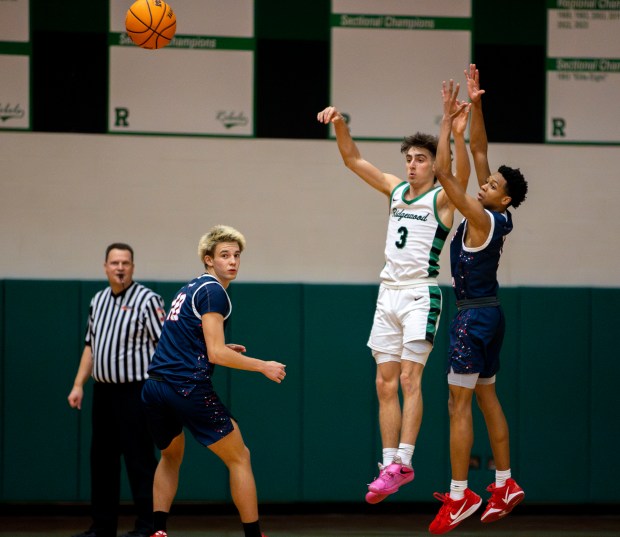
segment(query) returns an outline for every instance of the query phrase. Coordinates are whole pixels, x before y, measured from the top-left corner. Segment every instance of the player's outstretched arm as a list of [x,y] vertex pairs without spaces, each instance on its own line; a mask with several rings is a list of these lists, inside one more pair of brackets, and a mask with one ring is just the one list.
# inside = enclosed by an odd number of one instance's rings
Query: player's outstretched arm
[[480,88],[479,75],[479,71],[474,64],[470,64],[469,71],[465,69],[465,74],[467,82],[468,95],[471,102],[470,146],[479,185],[482,186],[491,174],[490,167],[488,161],[488,141],[484,121],[482,109],[482,95],[486,92]]
[[455,104],[459,89],[459,85],[454,86],[452,81],[447,85],[443,84],[443,114],[440,129],[435,166],[436,175],[447,195],[458,210],[467,218],[471,225],[479,229],[490,226],[487,215],[480,202],[467,194],[465,189],[452,172],[450,153],[450,139],[453,123],[459,115],[468,113],[470,104],[462,103],[457,108]]
[[372,187],[388,196],[390,195],[394,187],[401,182],[398,178],[390,174],[385,174],[371,163],[363,159],[356,144],[351,136],[348,126],[342,114],[333,106],[329,106],[317,114],[317,119],[320,123],[327,124],[332,123],[335,131],[338,148],[345,165]]
[[[281,363],[273,361],[266,361],[246,356],[235,350],[225,343],[224,334],[224,319],[222,315],[218,313],[207,313],[202,315],[203,331],[208,352],[209,361],[214,364],[232,368],[250,371],[259,372],[274,382],[281,383],[286,376],[285,365]],[[246,348],[240,345],[236,345],[237,349]]]
[[[469,116],[469,106],[463,113],[458,113],[454,118],[452,122],[452,133],[454,145],[455,176],[466,192],[468,183],[471,172],[471,168],[469,156],[465,140],[465,130],[466,132]],[[463,107],[466,103],[456,99],[450,112],[451,114],[456,113],[459,108]],[[444,102],[451,97],[445,82],[442,82],[442,98]]]

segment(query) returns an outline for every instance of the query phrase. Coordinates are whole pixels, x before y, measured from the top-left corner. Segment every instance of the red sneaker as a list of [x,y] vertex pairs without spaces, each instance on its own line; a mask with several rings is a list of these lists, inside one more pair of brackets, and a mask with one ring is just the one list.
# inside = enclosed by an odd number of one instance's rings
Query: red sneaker
[[429,527],[430,534],[441,534],[446,533],[457,527],[460,523],[475,512],[480,506],[482,502],[481,498],[467,487],[464,493],[464,498],[459,500],[451,500],[449,493],[444,494],[434,493],[434,497],[443,502],[443,506],[440,508],[439,512]]
[[160,530],[156,532],[150,537],[168,537],[167,532],[165,531]]
[[514,507],[520,503],[524,498],[524,490],[510,477],[506,482],[505,486],[497,488],[495,482],[487,487],[487,491],[491,492],[492,494],[488,501],[487,507],[481,517],[481,521],[485,523],[497,521],[510,513]]

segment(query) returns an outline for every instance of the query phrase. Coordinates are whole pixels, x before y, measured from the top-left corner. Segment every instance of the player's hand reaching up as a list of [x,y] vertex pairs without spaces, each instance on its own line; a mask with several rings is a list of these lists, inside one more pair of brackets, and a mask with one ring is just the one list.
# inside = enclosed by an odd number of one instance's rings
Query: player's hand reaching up
[[317,120],[321,123],[328,124],[332,122],[340,120],[344,120],[343,115],[333,106],[328,106],[322,111],[317,114]]
[[479,78],[479,72],[475,64],[470,64],[469,68],[469,72],[466,70],[464,71],[467,82],[468,95],[471,102],[474,103],[480,102],[482,96],[485,92],[485,90],[480,89]]
[[442,95],[444,114],[444,118],[448,119],[453,122],[452,128],[459,133],[463,133],[467,124],[467,115],[469,111],[469,103],[464,102],[457,99],[460,87],[458,83],[454,86],[454,81],[450,78],[448,85],[444,80],[442,83]]
[[267,378],[275,382],[280,383],[286,377],[285,365],[281,363],[273,361],[264,361],[263,364],[263,368],[261,371]]

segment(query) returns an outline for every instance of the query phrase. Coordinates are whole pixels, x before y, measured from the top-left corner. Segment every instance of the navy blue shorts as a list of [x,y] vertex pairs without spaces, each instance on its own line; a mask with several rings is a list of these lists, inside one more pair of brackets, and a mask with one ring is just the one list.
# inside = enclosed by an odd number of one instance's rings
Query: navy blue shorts
[[233,431],[232,416],[228,410],[210,386],[197,386],[186,396],[181,396],[171,385],[164,381],[149,379],[145,383],[142,392],[142,400],[146,407],[148,422],[152,437],[158,449],[162,450],[168,447],[174,438],[186,427],[200,444],[208,446],[218,441]]
[[505,331],[505,318],[502,308],[498,306],[492,307],[471,308],[460,310],[451,322],[447,373],[452,368],[456,374],[466,374],[479,373],[479,378],[490,378],[498,372],[500,367],[499,358]]

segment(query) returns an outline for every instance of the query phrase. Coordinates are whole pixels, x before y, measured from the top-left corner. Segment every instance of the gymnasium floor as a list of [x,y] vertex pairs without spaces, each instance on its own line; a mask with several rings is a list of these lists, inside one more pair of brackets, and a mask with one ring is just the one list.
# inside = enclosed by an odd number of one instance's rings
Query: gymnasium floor
[[[371,513],[333,513],[325,512],[298,514],[286,514],[287,506],[281,506],[278,514],[268,514],[261,517],[262,530],[270,537],[429,537],[428,526],[435,512],[403,514],[397,512]],[[620,508],[612,506],[599,513],[581,514],[573,509],[578,514],[568,514],[554,508],[552,514],[542,514],[538,508],[534,514],[523,508],[521,513],[515,512],[505,519],[494,524],[482,524],[475,515],[465,521],[449,535],[457,537],[620,537]],[[68,537],[89,527],[89,519],[85,516],[54,515],[49,513],[30,515],[21,512],[17,514],[6,514],[6,508],[0,518],[0,537]],[[231,514],[219,515],[180,514],[169,519],[169,537],[243,537],[237,516]],[[118,533],[131,529],[131,519],[122,515]],[[408,506],[403,506],[404,513]]]

